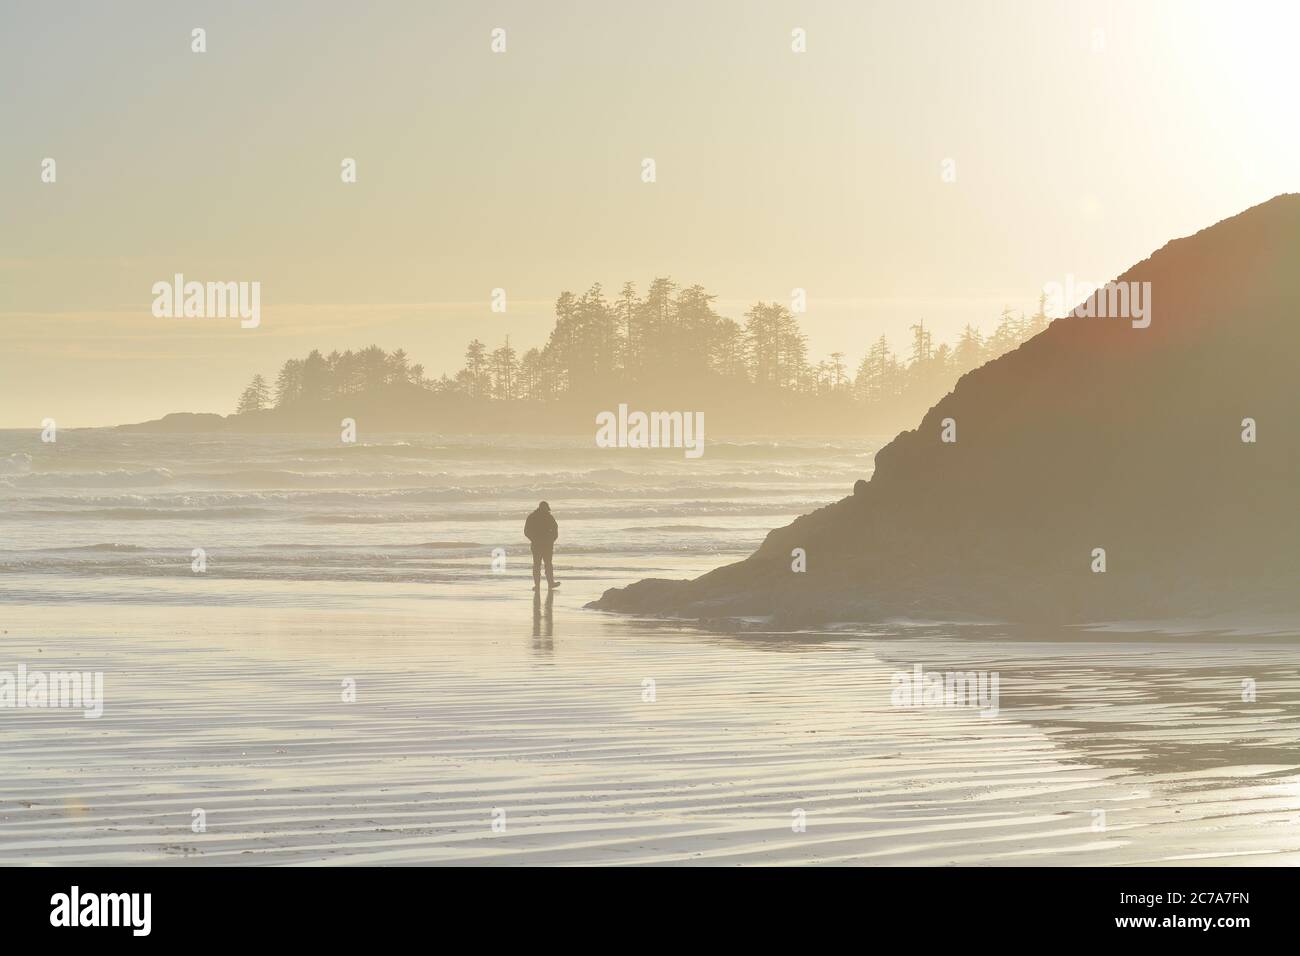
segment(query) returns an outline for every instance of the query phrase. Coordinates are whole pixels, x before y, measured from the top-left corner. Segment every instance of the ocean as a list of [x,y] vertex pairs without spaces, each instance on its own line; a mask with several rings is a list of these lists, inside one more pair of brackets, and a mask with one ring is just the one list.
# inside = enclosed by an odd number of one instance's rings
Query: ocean
[[[147,593],[149,602],[318,605],[322,601],[346,604],[350,585],[363,582],[425,585],[430,597],[453,587],[483,595],[520,586],[532,572],[522,522],[540,500],[548,500],[562,527],[557,556],[569,590],[596,597],[604,588],[651,575],[690,576],[749,554],[770,529],[850,492],[854,479],[868,475],[878,442],[714,442],[703,458],[687,460],[680,449],[597,449],[591,440],[390,436],[381,441],[351,444],[298,436],[173,436],[97,430],[62,431],[56,443],[42,444],[36,432],[0,431],[0,602],[60,599],[130,601]],[[203,549],[206,571],[193,572],[195,548]],[[300,587],[307,582],[331,582],[329,587]],[[221,582],[249,582],[231,591]]]

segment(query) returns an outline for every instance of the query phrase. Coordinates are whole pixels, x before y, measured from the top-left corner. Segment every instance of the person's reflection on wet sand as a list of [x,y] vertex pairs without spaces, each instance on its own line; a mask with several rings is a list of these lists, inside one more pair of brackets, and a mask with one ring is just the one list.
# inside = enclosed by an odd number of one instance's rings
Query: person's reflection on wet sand
[[533,591],[533,647],[534,651],[549,653],[553,650],[553,610],[554,592],[548,589],[543,603],[540,591]]

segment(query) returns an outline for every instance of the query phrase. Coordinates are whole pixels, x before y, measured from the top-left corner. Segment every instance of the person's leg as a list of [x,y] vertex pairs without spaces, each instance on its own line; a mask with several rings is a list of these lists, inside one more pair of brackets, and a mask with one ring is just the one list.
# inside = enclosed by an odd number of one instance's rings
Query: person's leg
[[555,583],[553,568],[553,546],[545,548],[544,555],[544,559],[546,575],[548,586],[554,587]]
[[[533,562],[532,572],[535,590],[540,586],[541,572],[541,568],[543,557],[543,551],[537,545],[533,545],[531,550]],[[549,557],[547,560],[549,575]]]

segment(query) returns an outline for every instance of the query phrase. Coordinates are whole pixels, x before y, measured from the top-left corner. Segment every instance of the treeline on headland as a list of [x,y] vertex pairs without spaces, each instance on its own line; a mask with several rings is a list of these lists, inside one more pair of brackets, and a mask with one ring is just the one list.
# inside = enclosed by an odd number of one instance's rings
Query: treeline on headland
[[454,374],[431,378],[422,364],[412,363],[403,349],[389,352],[375,345],[326,355],[318,351],[284,363],[272,384],[258,374],[240,396],[237,414],[335,403],[374,394],[416,390],[451,399],[463,415],[477,406],[498,405],[520,411],[523,406],[609,406],[630,396],[716,407],[725,402],[754,402],[759,418],[775,407],[835,410],[838,418],[890,425],[928,407],[949,389],[958,376],[1017,346],[1047,326],[1042,298],[1037,313],[1029,318],[1006,309],[988,337],[969,324],[954,343],[936,343],[922,322],[914,326],[906,354],[896,354],[883,334],[875,339],[853,368],[846,352],[837,351],[813,362],[797,317],[784,303],[756,302],[738,322],[714,311],[715,297],[698,284],[683,288],[667,277],[654,279],[642,296],[630,282],[611,300],[598,283],[579,296],[564,291],[555,302],[555,323],[544,346],[519,353],[507,338],[494,349],[476,338],[467,345],[464,366]]

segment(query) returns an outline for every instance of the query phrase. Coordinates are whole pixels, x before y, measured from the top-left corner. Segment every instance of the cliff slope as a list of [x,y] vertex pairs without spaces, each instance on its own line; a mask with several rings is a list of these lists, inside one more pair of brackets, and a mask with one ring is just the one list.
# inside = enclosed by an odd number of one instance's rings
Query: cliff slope
[[[1116,280],[1151,285],[1151,324],[1137,329],[1128,318],[1066,316],[1014,351],[966,375],[920,422],[881,450],[866,488],[770,533],[754,556],[691,581],[649,580],[606,592],[594,608],[695,617],[767,615],[792,623],[877,619],[895,615],[1078,621],[1300,606],[1300,195],[1289,193],[1166,246]],[[791,571],[794,548],[806,550],[807,572]],[[1257,441],[1243,442],[1243,418],[1256,423]],[[956,442],[942,442],[944,419],[955,422]],[[1105,549],[1105,572],[1097,574],[1094,549]]]

